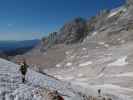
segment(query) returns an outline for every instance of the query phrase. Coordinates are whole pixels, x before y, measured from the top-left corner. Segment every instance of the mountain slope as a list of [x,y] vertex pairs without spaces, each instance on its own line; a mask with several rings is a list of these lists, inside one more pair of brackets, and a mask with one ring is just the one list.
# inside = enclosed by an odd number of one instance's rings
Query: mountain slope
[[45,98],[47,97],[46,93],[51,90],[57,90],[64,95],[64,98],[69,98],[69,100],[74,97],[75,94],[69,89],[68,88],[68,84],[55,79],[51,77],[49,77],[45,75],[40,74],[29,69],[28,72],[27,76],[27,80],[26,84],[22,84],[21,81],[21,76],[19,72],[19,66],[17,65],[2,59],[0,59],[0,100],[46,100]]
[[[63,36],[64,42],[57,44],[52,44],[51,47],[46,49],[45,52],[40,52],[40,49],[36,49],[33,56],[33,53],[26,56],[24,55],[28,62],[30,64],[34,63],[36,67],[41,63],[40,67],[39,72],[43,73],[47,73],[61,80],[66,82],[70,82],[72,85],[77,86],[77,85],[83,89],[79,90],[85,93],[85,92],[90,94],[90,91],[95,91],[94,95],[98,89],[101,89],[102,95],[106,96],[110,96],[114,100],[133,100],[133,83],[132,79],[133,75],[133,55],[132,50],[133,52],[133,45],[132,47],[133,41],[133,9],[132,0],[128,0],[127,4],[117,8],[110,11],[104,11],[94,17],[86,21],[87,27],[87,33],[81,32],[82,36],[80,38],[84,40],[79,42],[79,41],[74,44],[69,42],[69,46],[65,44],[67,40],[74,40],[76,32],[71,32],[69,29],[77,27],[73,22],[70,26],[72,27],[68,28],[67,23],[62,30],[61,36]],[[39,50],[39,54],[35,52]],[[68,35],[70,31],[71,35]]]
[[[121,94],[120,95],[115,93],[109,92],[108,90],[104,90],[107,92],[103,94],[99,97],[97,93],[97,89],[100,87],[93,87],[90,85],[89,85],[85,88],[77,85],[73,85],[70,83],[61,81],[54,78],[46,74],[45,75],[35,72],[30,69],[29,68],[28,73],[26,77],[27,81],[25,84],[22,84],[21,81],[21,76],[19,72],[19,66],[17,65],[2,59],[0,59],[0,100],[54,100],[52,99],[48,99],[50,95],[47,94],[51,92],[52,91],[57,90],[62,97],[66,100],[100,100],[104,98],[108,99],[106,100],[111,100],[108,98],[112,98],[114,100],[125,100],[126,97],[126,100],[133,100],[129,97]],[[123,90],[129,92],[129,90],[125,88],[123,88]],[[111,86],[114,88],[116,87]],[[118,86],[117,88],[119,89]]]

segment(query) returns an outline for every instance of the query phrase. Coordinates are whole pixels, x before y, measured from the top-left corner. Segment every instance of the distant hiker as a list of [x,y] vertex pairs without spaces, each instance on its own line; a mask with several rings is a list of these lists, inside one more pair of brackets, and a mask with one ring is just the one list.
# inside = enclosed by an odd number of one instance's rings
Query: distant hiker
[[28,66],[29,67],[26,62],[25,59],[22,64],[21,62],[20,71],[22,75],[22,82],[24,83],[25,82],[25,78],[27,71]]
[[101,89],[98,89],[98,96],[101,97]]

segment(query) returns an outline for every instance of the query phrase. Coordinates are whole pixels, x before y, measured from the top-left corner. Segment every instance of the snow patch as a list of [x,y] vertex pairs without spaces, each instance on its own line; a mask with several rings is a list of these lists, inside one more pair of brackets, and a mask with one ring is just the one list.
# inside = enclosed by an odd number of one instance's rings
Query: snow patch
[[59,64],[57,64],[56,67],[59,68],[62,66]]
[[104,73],[102,73],[98,75],[97,78],[100,78],[104,76]]
[[133,77],[133,72],[128,72],[126,73],[119,74],[113,75],[108,75],[108,77]]
[[69,76],[65,77],[66,76],[63,77],[59,75],[55,75],[55,77],[61,80],[66,80],[66,81],[74,79],[74,77],[73,76]]
[[82,50],[86,50],[86,48],[82,48]]
[[104,45],[106,43],[102,42],[97,43],[100,45]]
[[118,12],[119,14],[119,10],[117,11],[111,12],[108,16],[108,18],[115,16]]
[[66,65],[67,67],[68,65],[68,67],[72,65],[71,61],[70,63],[69,61]]
[[108,48],[109,46],[109,44],[104,44],[104,46]]
[[68,51],[64,53],[67,55],[69,55],[71,53]]
[[125,56],[118,59],[118,60],[112,63],[108,64],[108,66],[124,66],[128,64],[127,60],[126,62],[127,56]]
[[63,80],[64,78],[62,76],[58,75],[54,75],[54,77],[56,77],[58,79]]
[[92,62],[90,61],[87,62],[79,64],[80,67],[86,66],[92,64]]
[[83,75],[84,74],[80,73],[79,72],[78,77],[83,77]]
[[96,31],[92,33],[92,36],[94,36],[99,32]]
[[108,16],[108,18],[110,18],[114,16],[120,12],[122,11],[125,12],[127,11],[127,8],[123,7],[119,7],[121,8],[117,8],[111,11],[111,12]]
[[63,79],[65,80],[71,80],[75,78],[72,76],[68,76]]

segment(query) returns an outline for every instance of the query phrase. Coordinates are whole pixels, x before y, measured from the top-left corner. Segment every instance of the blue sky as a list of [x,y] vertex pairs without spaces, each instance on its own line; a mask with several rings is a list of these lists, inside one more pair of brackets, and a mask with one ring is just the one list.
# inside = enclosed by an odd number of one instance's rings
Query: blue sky
[[48,34],[49,32],[58,31],[60,27],[64,25],[64,23],[73,19],[76,17],[80,16],[82,17],[89,18],[89,17],[97,14],[100,10],[105,9],[111,9],[119,6],[123,4],[124,2],[124,0],[0,0],[0,40],[23,40],[39,38]]

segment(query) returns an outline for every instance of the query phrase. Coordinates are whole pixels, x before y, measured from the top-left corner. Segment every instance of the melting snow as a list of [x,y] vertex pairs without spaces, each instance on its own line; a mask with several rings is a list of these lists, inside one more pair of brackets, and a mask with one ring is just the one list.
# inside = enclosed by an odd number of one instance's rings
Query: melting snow
[[92,64],[92,63],[93,62],[90,61],[86,62],[79,64],[80,67],[86,66]]
[[71,66],[73,64],[69,62],[65,65],[67,66]]
[[92,33],[92,36],[94,36],[99,32],[96,31]]
[[108,14],[108,18],[112,17],[119,13],[121,11],[126,12],[127,10],[128,9],[124,7],[120,7],[120,8],[113,9],[109,15]]
[[71,53],[68,51],[64,53],[67,55],[69,55]]
[[112,12],[109,14],[108,18],[112,17],[118,13],[119,13],[119,9],[118,11]]
[[127,56],[125,56],[118,59],[118,60],[112,63],[108,64],[108,66],[124,66],[128,64],[128,62],[126,62]]
[[79,72],[78,77],[83,77],[83,75],[84,74],[80,73]]
[[58,68],[62,66],[59,64],[56,65],[57,69]]
[[86,48],[82,48],[82,50],[86,50]]
[[62,76],[58,75],[54,75],[54,77],[59,78],[57,79],[63,80],[64,78]]
[[109,45],[107,44],[103,45],[106,47],[109,47]]

